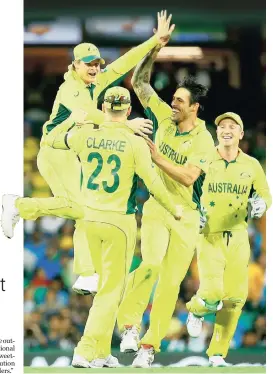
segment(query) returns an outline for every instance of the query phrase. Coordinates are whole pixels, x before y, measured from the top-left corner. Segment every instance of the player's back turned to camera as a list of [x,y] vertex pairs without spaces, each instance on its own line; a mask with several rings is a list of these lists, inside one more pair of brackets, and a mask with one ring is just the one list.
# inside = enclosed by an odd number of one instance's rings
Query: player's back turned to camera
[[[92,130],[87,128],[76,129],[66,137],[65,143],[78,154],[82,167],[82,188],[86,209],[85,222],[92,259],[100,277],[99,289],[90,311],[83,336],[74,351],[72,366],[77,367],[103,367],[110,356],[114,366],[118,366],[117,360],[111,356],[111,339],[116,320],[118,308],[126,285],[135,245],[136,235],[136,223],[134,215],[135,211],[136,173],[144,180],[148,188],[165,208],[173,215],[177,217],[176,208],[162,182],[153,168],[149,149],[144,139],[133,135],[125,124],[127,118],[131,111],[129,90],[119,87],[107,90],[104,100],[103,109],[107,119],[100,128]],[[58,146],[57,139],[54,143]]]
[[109,211],[124,214],[135,214],[135,198],[137,175],[144,179],[148,187],[163,206],[174,215],[176,211],[172,201],[152,166],[151,158],[148,146],[143,138],[135,136],[126,124],[127,118],[131,112],[129,91],[121,87],[115,87],[108,90],[105,96],[103,105],[106,121],[98,128],[90,129],[90,126],[76,127],[65,135],[58,129],[52,131],[49,141],[54,149],[71,149],[78,154],[81,164],[82,170],[81,189],[86,207],[100,211]]
[[[67,150],[72,149],[79,157],[82,168],[81,190],[85,207],[85,215],[80,223],[87,235],[92,260],[99,275],[99,281],[98,292],[94,299],[82,338],[75,349],[72,366],[79,368],[96,367],[115,367],[119,365],[117,359],[111,355],[111,341],[118,310],[127,280],[136,242],[136,222],[134,214],[136,210],[135,196],[136,188],[136,174],[143,179],[147,187],[158,201],[177,219],[181,219],[182,209],[176,206],[158,175],[153,167],[149,148],[144,139],[136,136],[128,128],[125,123],[131,111],[129,91],[121,87],[115,87],[108,90],[105,95],[103,109],[106,116],[106,120],[99,129],[92,129],[90,125],[75,126],[70,130],[72,121],[68,120],[52,130],[48,136],[48,142],[53,148]],[[8,199],[13,205],[5,206],[4,213],[4,220],[10,222],[10,226],[16,223],[22,212],[31,210],[31,199],[27,198]]]
[[[51,131],[47,138],[47,142],[50,147],[67,151],[72,150],[78,155],[81,165],[81,191],[85,208],[103,212],[114,212],[126,215],[136,213],[135,195],[137,186],[137,176],[143,179],[156,200],[166,208],[168,212],[176,218],[180,219],[180,207],[176,206],[153,167],[149,148],[144,138],[135,136],[126,124],[127,119],[131,112],[131,103],[129,90],[121,87],[116,87],[106,90],[103,107],[107,120],[98,128],[82,123],[78,126],[69,118]],[[14,200],[7,202],[15,207],[13,215],[17,212],[22,219],[36,219],[36,208],[34,199],[14,196]],[[58,215],[57,207],[55,213],[51,211],[44,215]],[[12,235],[6,237],[13,237],[13,226],[8,231],[12,231]]]

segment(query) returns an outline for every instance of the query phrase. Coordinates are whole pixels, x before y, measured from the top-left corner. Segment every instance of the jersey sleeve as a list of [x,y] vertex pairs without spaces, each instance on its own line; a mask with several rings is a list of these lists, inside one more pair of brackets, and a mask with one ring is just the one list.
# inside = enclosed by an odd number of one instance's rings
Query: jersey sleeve
[[69,148],[66,142],[66,134],[73,128],[75,124],[73,120],[69,117],[58,126],[54,127],[53,130],[48,133],[45,138],[45,143],[49,146],[56,149],[61,149],[65,150],[69,149]]
[[149,52],[158,44],[158,40],[156,36],[153,36],[145,42],[134,48],[129,51],[107,66],[104,72],[99,75],[99,82],[102,90],[120,78],[127,73],[137,65],[145,56]]
[[72,83],[67,82],[60,87],[58,94],[58,99],[59,103],[69,110],[72,111],[80,106],[76,95],[79,95],[79,91],[78,91],[76,86]]
[[192,154],[188,157],[187,162],[187,164],[190,164],[196,166],[201,169],[204,173],[207,173],[215,150],[214,142],[212,137],[208,131],[204,131],[199,134],[194,138],[193,143],[193,150]]
[[267,209],[271,206],[272,202],[272,197],[269,188],[266,178],[265,172],[260,164],[256,159],[254,165],[255,171],[255,175],[253,183],[253,187],[254,191],[255,192],[262,198],[263,198],[266,203]]
[[153,166],[149,148],[144,139],[136,137],[134,153],[135,159],[135,168],[136,173],[144,182],[149,191],[160,204],[174,216],[176,211],[176,206],[170,195],[159,176],[156,172]]
[[158,96],[156,92],[154,92],[150,98],[148,102],[148,106],[145,110],[145,115],[146,115],[148,119],[152,120],[154,129],[154,133],[155,132],[162,122],[167,118],[171,116],[172,112],[172,111],[171,107]]
[[[66,138],[65,141],[67,145],[68,148],[74,151],[77,155],[81,153],[82,149],[84,148],[86,136],[87,126],[79,127],[76,126],[66,134]],[[90,133],[90,128],[88,131],[89,135]]]

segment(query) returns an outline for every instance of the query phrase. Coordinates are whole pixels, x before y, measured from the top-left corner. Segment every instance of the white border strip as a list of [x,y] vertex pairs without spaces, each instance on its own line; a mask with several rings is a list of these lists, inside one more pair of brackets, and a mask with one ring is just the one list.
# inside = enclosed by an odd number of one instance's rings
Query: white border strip
[[[0,146],[0,196],[2,200],[2,194],[7,193],[23,194],[23,36],[23,1],[19,0],[1,2],[0,43],[1,51],[0,64],[1,78],[0,82],[1,102],[1,110],[0,119],[1,123]],[[23,227],[21,223],[16,231],[16,237],[12,240],[6,239],[0,231],[0,278],[5,280],[4,286],[5,292],[1,291],[1,282],[0,285],[0,339],[14,339],[16,348],[14,361],[15,366],[11,372],[15,374],[23,374]],[[2,370],[10,368],[1,366]]]

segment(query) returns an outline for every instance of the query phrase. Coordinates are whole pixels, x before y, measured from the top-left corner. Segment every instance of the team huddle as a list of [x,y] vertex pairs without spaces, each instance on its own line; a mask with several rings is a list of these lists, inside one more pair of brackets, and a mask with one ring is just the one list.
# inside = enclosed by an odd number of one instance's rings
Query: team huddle
[[[248,266],[250,250],[247,228],[247,217],[259,219],[271,205],[271,196],[264,172],[258,161],[244,153],[238,146],[244,135],[244,123],[238,114],[229,112],[219,115],[215,120],[218,143],[217,147],[204,123],[198,116],[208,89],[190,77],[181,82],[169,100],[171,105],[161,100],[150,84],[152,68],[158,53],[168,42],[175,27],[165,10],[158,14],[158,26],[153,37],[128,52],[102,70],[100,65],[105,63],[96,46],[84,42],[74,48],[74,59],[57,94],[49,120],[45,123],[37,162],[39,171],[50,187],[54,197],[46,198],[21,198],[15,195],[4,195],[2,202],[2,229],[7,238],[12,238],[19,219],[33,220],[48,215],[75,220],[74,242],[74,272],[80,276],[72,288],[78,293],[95,295],[82,337],[74,351],[72,366],[78,368],[119,367],[119,361],[111,355],[111,341],[116,322],[121,332],[120,352],[136,352],[132,367],[149,368],[169,327],[182,282],[196,252],[200,283],[198,292],[186,305],[188,310],[187,329],[190,336],[197,337],[201,334],[204,315],[212,313],[216,315],[213,335],[207,353],[211,366],[227,366],[225,359],[248,293]],[[136,206],[135,196],[138,178],[142,179],[151,195],[144,205],[141,230],[141,246],[142,262],[136,270],[129,273],[136,243],[137,227],[135,218]],[[115,85],[134,67],[132,86],[145,111],[147,119],[128,120],[132,109],[129,90]],[[140,338],[141,321],[156,282],[149,328],[145,335]],[[102,111],[96,107],[103,98]]]

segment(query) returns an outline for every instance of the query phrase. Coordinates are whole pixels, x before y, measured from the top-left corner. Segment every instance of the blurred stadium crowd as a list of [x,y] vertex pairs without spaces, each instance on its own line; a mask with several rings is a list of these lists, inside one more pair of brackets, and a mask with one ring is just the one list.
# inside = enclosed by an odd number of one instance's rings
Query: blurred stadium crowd
[[[71,287],[76,278],[72,271],[73,247],[72,236],[75,223],[59,218],[45,217],[35,222],[25,222],[24,273],[25,299],[24,303],[25,319],[25,348],[33,350],[41,350],[49,348],[69,349],[74,347],[82,334],[92,300],[91,296],[79,296],[72,292]],[[244,89],[236,89],[229,86],[227,67],[217,71],[212,64],[207,70],[199,70],[195,64],[170,63],[156,63],[151,82],[161,97],[169,103],[177,83],[185,75],[191,74],[210,88],[209,95],[204,112],[199,116],[206,120],[208,128],[215,138],[213,120],[218,114],[228,111],[234,111],[241,115],[245,124],[245,136],[241,144],[242,150],[257,158],[265,168],[265,112],[256,110],[254,115],[249,109]],[[41,65],[30,74],[25,74],[24,178],[25,196],[36,197],[52,196],[49,188],[38,172],[36,162],[42,125],[48,119],[58,87],[64,81],[62,76],[46,76]],[[265,239],[265,217],[258,222],[250,222],[249,231],[252,250],[252,255],[249,267],[249,295],[231,345],[231,348],[265,346],[266,332],[266,309],[265,256],[266,252]],[[161,351],[183,351],[187,349],[196,352],[204,351],[212,334],[213,315],[206,318],[202,335],[195,339],[189,338],[185,326],[187,315],[185,304],[198,289],[198,272],[195,258],[189,272],[182,284],[175,311],[167,335],[162,343]],[[148,196],[145,186],[139,181],[137,193],[138,208],[137,221],[140,229],[142,207]],[[132,92],[133,117],[143,116],[143,110],[134,93]],[[141,263],[140,242],[140,231],[131,271]],[[152,296],[143,318],[143,332],[147,329],[152,302]],[[113,347],[118,347],[120,339],[117,329],[112,340]],[[129,73],[123,84],[131,90]],[[264,92],[261,96],[262,103],[256,107],[263,108]]]

